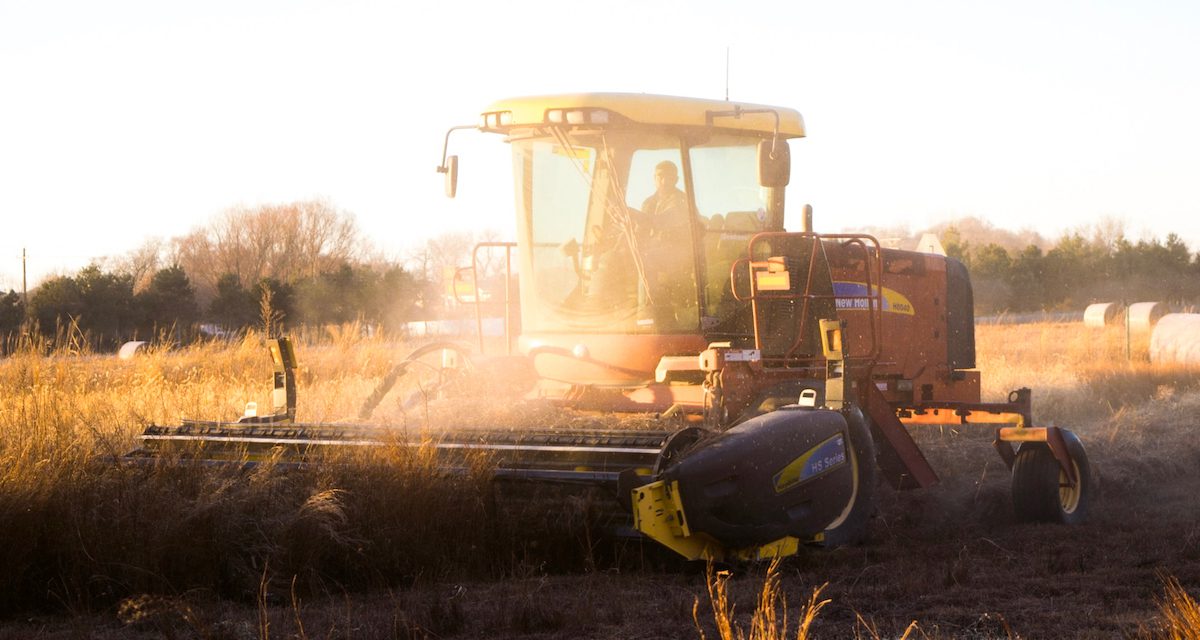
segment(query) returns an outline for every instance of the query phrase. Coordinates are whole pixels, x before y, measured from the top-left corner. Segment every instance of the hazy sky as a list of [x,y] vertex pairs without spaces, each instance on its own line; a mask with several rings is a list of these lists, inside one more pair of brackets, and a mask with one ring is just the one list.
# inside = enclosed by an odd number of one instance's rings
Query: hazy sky
[[31,286],[48,273],[73,273],[94,258],[124,254],[150,238],[181,235],[230,207],[322,197],[355,215],[360,227],[384,253],[398,258],[424,238],[451,230],[494,228],[507,237],[513,228],[508,149],[495,137],[468,131],[453,138],[453,151],[463,157],[459,199],[446,201],[436,167],[447,127],[476,122],[478,112],[498,97],[564,91],[625,91],[723,98],[727,46],[730,52],[729,92],[732,99],[795,107],[805,115],[810,138],[794,142],[790,204],[813,203],[818,231],[905,223],[915,229],[956,216],[976,215],[1008,229],[1033,228],[1051,237],[1106,217],[1124,220],[1131,238],[1178,232],[1197,251],[1200,243],[1200,2],[1133,2],[706,2],[391,2],[211,1],[207,2],[0,0],[0,289],[20,289],[21,249],[28,249]]

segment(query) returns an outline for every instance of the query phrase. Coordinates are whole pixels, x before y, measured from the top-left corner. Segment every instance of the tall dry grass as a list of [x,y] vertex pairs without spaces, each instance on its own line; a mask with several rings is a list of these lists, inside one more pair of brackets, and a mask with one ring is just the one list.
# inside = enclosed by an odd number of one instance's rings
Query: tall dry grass
[[1162,619],[1162,627],[1161,637],[1170,640],[1200,640],[1200,604],[1195,600],[1175,577],[1164,577],[1164,594],[1158,598],[1159,611]]
[[[45,343],[29,343],[0,361],[0,537],[0,614],[30,609],[89,610],[140,593],[175,595],[197,592],[250,600],[258,598],[265,573],[269,599],[287,592],[293,580],[301,594],[409,584],[449,576],[505,576],[542,564],[581,568],[588,558],[593,512],[585,494],[556,509],[546,509],[539,491],[527,492],[518,503],[499,502],[489,476],[472,470],[450,477],[437,470],[428,451],[396,446],[343,454],[302,470],[268,462],[253,467],[213,469],[181,459],[133,463],[120,458],[138,445],[136,436],[147,423],[174,424],[182,417],[231,420],[240,416],[249,400],[270,408],[271,364],[261,336],[254,333],[232,343],[212,343],[176,349],[152,348],[130,361],[77,348],[54,348]],[[301,420],[319,422],[352,419],[375,382],[408,352],[407,346],[364,336],[352,326],[311,340],[300,347]],[[394,397],[377,409],[378,420],[402,425],[406,418]],[[402,397],[412,389],[397,389],[393,396]]]
[[[828,583],[812,588],[805,605],[796,612],[798,619],[793,635],[789,617],[790,613],[781,574],[782,561],[777,558],[768,565],[754,599],[754,608],[745,624],[739,620],[730,587],[732,573],[726,570],[715,570],[711,564],[707,567],[705,583],[712,614],[711,621],[719,640],[805,640],[817,636],[815,624],[822,609],[831,603],[831,599],[821,597]],[[695,598],[692,611],[693,622],[701,640],[708,640],[700,614],[700,599]],[[883,639],[878,631],[858,616],[857,637],[869,637],[875,640]],[[897,639],[906,640],[920,630],[917,621],[912,621]]]
[[[597,532],[607,498],[585,492],[551,496],[527,487],[516,500],[501,501],[484,472],[448,477],[434,470],[427,452],[398,448],[359,452],[318,467],[290,469],[268,463],[252,469],[210,469],[190,464],[123,464],[113,460],[137,446],[136,436],[146,423],[175,423],[182,417],[229,420],[240,416],[247,402],[270,407],[271,365],[259,333],[238,340],[169,349],[155,346],[130,362],[88,351],[81,341],[19,343],[0,363],[0,555],[0,615],[33,609],[78,611],[104,607],[138,594],[205,594],[271,603],[338,590],[403,585],[463,576],[494,577],[605,566]],[[1118,441],[1126,448],[1154,435],[1156,413],[1141,410],[1147,399],[1170,399],[1173,412],[1200,410],[1200,375],[1191,370],[1149,364],[1138,344],[1126,360],[1123,332],[1086,330],[1078,325],[979,326],[979,360],[986,399],[1002,399],[1010,388],[1033,386],[1036,418],[1044,424],[1074,425],[1095,419],[1111,431],[1086,434],[1087,443]],[[315,422],[354,420],[363,399],[409,349],[350,326],[304,336],[299,351],[300,419]],[[779,592],[767,580],[748,630],[737,631],[730,607],[727,630],[766,638],[788,630],[782,603],[768,597]],[[1171,468],[1148,447],[1143,466],[1128,469],[1105,467],[1111,486],[1135,490]],[[377,409],[371,421],[403,425],[410,419],[399,406],[412,387],[394,390]],[[714,621],[721,617],[721,592],[714,591]],[[800,617],[817,615],[819,602],[811,600]]]
[[1149,337],[1146,333],[1127,335],[1123,327],[1088,328],[1079,323],[1038,323],[1010,325],[981,325],[976,328],[978,367],[982,373],[982,390],[985,400],[1002,401],[1009,391],[1022,387],[1033,388],[1035,418],[1045,424],[1067,424],[1106,418],[1122,410],[1149,401],[1200,389],[1200,369],[1174,364],[1152,364],[1148,356]]
[[[780,562],[777,558],[771,562],[766,571],[749,622],[748,630],[738,622],[729,589],[731,573],[727,571],[718,571],[710,564],[707,569],[706,578],[707,591],[717,635],[720,640],[783,640],[790,637],[789,611],[785,594],[781,587]],[[810,632],[820,610],[832,601],[821,598],[822,586],[813,589],[805,606],[800,611],[795,636],[796,640],[804,640],[810,637]],[[698,597],[693,604],[693,619],[701,640],[707,640],[699,614],[700,601]]]

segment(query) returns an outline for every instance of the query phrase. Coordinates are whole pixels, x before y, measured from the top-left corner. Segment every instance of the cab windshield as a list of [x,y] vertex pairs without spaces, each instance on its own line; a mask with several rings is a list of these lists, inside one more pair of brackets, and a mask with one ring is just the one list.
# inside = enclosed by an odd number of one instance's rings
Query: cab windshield
[[543,332],[691,334],[728,324],[740,306],[729,293],[730,263],[745,254],[748,237],[763,228],[764,210],[757,183],[755,139],[706,134],[707,139],[690,139],[684,134],[619,130],[569,130],[554,128],[545,135],[513,140],[519,232],[528,248],[520,268],[525,330]]

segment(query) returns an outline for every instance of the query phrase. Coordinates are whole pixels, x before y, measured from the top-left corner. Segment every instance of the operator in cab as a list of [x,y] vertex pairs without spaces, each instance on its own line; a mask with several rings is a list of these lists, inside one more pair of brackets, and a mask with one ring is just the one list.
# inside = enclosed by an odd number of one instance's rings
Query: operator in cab
[[652,219],[651,224],[656,227],[664,223],[669,224],[673,219],[686,221],[687,204],[686,195],[677,186],[679,177],[676,164],[668,160],[660,162],[656,165],[654,174],[655,192],[643,202],[642,211]]
[[650,288],[650,300],[655,309],[656,322],[667,327],[676,326],[680,315],[685,315],[695,307],[695,297],[692,262],[692,226],[687,194],[678,188],[679,174],[677,164],[666,159],[655,166],[654,174],[655,192],[644,200],[642,207],[642,222],[647,228],[643,234],[643,248]]

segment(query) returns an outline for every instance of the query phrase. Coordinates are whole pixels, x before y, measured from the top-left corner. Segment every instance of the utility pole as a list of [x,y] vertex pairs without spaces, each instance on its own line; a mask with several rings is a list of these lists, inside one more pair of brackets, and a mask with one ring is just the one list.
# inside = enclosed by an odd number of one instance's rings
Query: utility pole
[[726,47],[725,66],[725,101],[728,102],[729,100],[729,55],[730,47],[728,46]]
[[30,309],[28,300],[27,281],[27,252],[24,247],[22,250],[22,309],[25,322],[22,323],[26,325],[30,314]]

